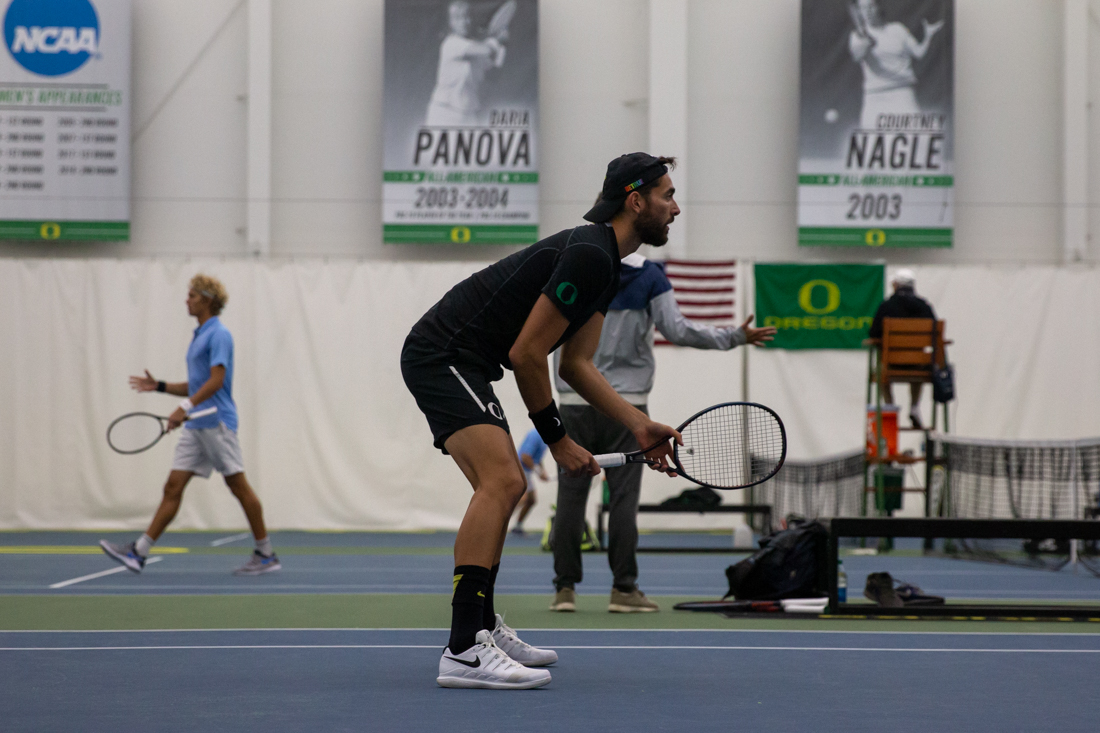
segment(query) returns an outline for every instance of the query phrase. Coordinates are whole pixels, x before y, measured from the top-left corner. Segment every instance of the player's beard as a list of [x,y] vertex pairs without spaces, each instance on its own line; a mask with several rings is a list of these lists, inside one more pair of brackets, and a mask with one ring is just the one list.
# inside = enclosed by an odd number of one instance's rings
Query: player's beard
[[663,221],[655,212],[653,207],[647,206],[635,221],[634,228],[641,241],[646,244],[657,247],[664,246],[668,241],[668,235],[666,231],[667,222]]

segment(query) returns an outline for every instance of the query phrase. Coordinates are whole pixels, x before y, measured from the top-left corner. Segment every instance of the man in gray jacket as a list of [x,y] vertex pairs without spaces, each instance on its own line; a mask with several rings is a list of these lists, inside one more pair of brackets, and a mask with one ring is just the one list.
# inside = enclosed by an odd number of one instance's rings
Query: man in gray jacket
[[[775,328],[751,328],[752,316],[739,328],[706,326],[689,320],[680,311],[671,285],[661,266],[635,253],[622,259],[620,289],[607,310],[594,364],[621,397],[647,414],[647,400],[654,381],[653,327],[672,344],[702,349],[728,350],[747,343],[756,345],[773,339]],[[637,588],[637,519],[643,464],[633,464],[606,470],[610,494],[609,545],[608,559],[614,576],[609,612],[652,612],[660,609]],[[592,478],[587,476],[572,478],[559,473],[554,535],[555,595],[551,611],[575,611],[575,585],[583,579],[581,551],[585,509]],[[641,449],[630,432],[586,403],[557,373],[558,352],[555,352],[555,380],[560,399],[560,415],[569,434],[583,447],[594,454],[628,452]]]

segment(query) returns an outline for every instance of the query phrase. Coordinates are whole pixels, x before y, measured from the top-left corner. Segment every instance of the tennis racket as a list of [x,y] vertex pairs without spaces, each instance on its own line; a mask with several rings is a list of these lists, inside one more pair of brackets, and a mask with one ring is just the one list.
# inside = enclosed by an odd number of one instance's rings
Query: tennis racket
[[[679,426],[684,445],[674,445],[673,462],[676,473],[702,486],[727,490],[747,488],[761,483],[773,477],[782,466],[786,455],[786,438],[783,423],[774,411],[762,405],[746,402],[732,402],[713,406],[696,414]],[[645,457],[645,453],[656,448],[659,444],[631,453],[604,454],[593,456],[602,468],[618,467],[631,463],[659,464]]]
[[[134,412],[119,417],[110,424],[107,431],[107,440],[110,447],[120,454],[135,454],[151,448],[168,432],[168,418],[145,412]],[[210,407],[187,415],[186,422],[216,413],[218,407]]]
[[491,18],[486,31],[486,36],[503,40],[507,35],[509,25],[516,11],[517,5],[516,0],[507,0],[496,10]]
[[848,9],[849,14],[855,26],[856,33],[874,44],[874,39],[870,34],[866,22],[862,13],[859,9],[855,2],[849,4]]
[[698,611],[703,612],[764,613],[797,613],[820,614],[824,613],[829,599],[824,597],[813,598],[771,600],[738,600],[696,601],[679,603],[674,606],[674,610]]

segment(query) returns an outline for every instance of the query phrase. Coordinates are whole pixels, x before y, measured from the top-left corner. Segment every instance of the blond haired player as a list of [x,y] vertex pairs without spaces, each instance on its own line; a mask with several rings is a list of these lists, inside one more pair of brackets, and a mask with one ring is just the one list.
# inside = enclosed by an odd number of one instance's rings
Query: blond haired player
[[199,324],[187,353],[188,381],[176,383],[159,382],[146,370],[144,376],[130,376],[130,386],[138,392],[162,392],[184,398],[169,418],[169,429],[178,428],[192,411],[216,406],[217,413],[188,421],[182,432],[160,504],[145,534],[129,545],[119,545],[103,539],[100,544],[104,552],[133,572],[140,573],[152,546],[177,514],[185,487],[194,474],[207,478],[214,469],[222,474],[228,487],[241,504],[255,538],[256,548],[248,562],[235,572],[239,575],[256,575],[281,569],[281,565],[273,550],[264,525],[262,507],[245,475],[237,435],[238,419],[232,392],[234,353],[232,336],[218,317],[229,298],[221,281],[199,273],[191,281],[186,302],[189,315],[195,317]]

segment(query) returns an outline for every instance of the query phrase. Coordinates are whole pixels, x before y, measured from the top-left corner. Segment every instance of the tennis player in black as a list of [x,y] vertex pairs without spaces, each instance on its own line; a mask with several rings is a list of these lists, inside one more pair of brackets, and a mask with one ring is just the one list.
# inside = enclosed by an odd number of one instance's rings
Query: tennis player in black
[[675,160],[634,152],[611,161],[599,200],[584,217],[593,224],[559,232],[491,265],[455,286],[415,324],[402,350],[401,365],[405,381],[427,419],[437,447],[453,457],[475,490],[456,538],[451,635],[440,662],[438,684],[445,687],[523,689],[547,685],[551,675],[541,668],[558,660],[555,652],[526,645],[494,612],[493,590],[510,516],[525,490],[525,478],[509,433],[508,423],[490,384],[511,368],[531,419],[563,472],[573,475],[596,475],[601,471],[592,455],[567,436],[553,399],[547,357],[555,349],[562,348],[559,374],[591,405],[628,427],[642,446],[658,445],[647,455],[660,462],[659,471],[670,467],[671,440],[681,440],[674,428],[654,422],[616,393],[592,363],[606,310],[618,290],[620,261],[644,244],[665,245],[669,226],[679,212],[668,172]]

